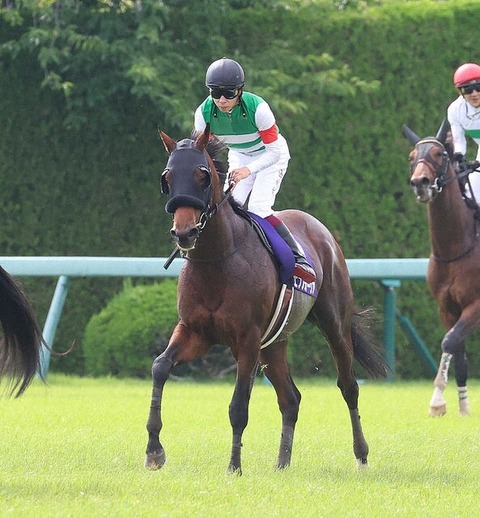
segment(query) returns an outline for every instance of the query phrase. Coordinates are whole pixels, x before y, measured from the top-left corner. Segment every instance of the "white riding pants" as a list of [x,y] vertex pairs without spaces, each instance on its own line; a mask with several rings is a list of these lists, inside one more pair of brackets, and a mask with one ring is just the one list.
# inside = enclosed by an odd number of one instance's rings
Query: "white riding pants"
[[[247,209],[251,212],[263,218],[270,216],[273,212],[273,206],[282,181],[288,166],[288,160],[277,163],[265,169],[251,175],[237,183],[232,193],[234,200],[243,205],[249,196]],[[235,164],[229,163],[229,171],[249,164]]]

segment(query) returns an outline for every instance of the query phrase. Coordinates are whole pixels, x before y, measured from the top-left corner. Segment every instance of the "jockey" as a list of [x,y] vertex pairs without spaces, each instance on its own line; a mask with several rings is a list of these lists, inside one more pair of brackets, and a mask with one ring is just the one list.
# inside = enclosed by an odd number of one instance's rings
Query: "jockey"
[[244,91],[244,71],[240,64],[233,60],[225,57],[213,62],[207,69],[205,83],[211,93],[196,110],[194,120],[195,131],[203,131],[209,122],[212,134],[225,144],[228,149],[228,157],[229,171],[226,183],[232,186],[232,196],[240,205],[244,205],[248,198],[248,210],[265,219],[272,225],[293,251],[296,264],[294,274],[309,282],[315,281],[315,274],[308,262],[302,248],[282,221],[274,215],[272,207],[287,169],[290,156],[288,145],[284,137],[280,134],[273,112],[265,100],[255,94]]
[[[451,129],[454,148],[454,160],[457,164],[457,171],[461,172],[467,168],[466,159],[467,147],[466,134],[477,144],[477,152],[475,160],[480,162],[480,65],[473,63],[465,63],[456,69],[453,78],[454,85],[459,93],[459,97],[451,103],[447,110],[447,116]],[[480,203],[480,174],[471,174],[469,178],[473,193],[477,203]]]

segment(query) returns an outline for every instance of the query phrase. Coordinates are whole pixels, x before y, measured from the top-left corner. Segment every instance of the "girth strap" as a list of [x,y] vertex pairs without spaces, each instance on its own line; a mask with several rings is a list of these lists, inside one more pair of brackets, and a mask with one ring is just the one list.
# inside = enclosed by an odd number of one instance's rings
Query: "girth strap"
[[292,288],[288,288],[286,284],[283,284],[282,287],[274,314],[270,323],[261,340],[261,350],[274,342],[286,325],[292,307],[294,290]]

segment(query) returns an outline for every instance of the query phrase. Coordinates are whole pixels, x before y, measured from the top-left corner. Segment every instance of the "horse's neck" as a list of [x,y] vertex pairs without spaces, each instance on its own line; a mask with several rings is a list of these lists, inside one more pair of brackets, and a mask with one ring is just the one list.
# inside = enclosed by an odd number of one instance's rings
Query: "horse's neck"
[[467,207],[463,199],[457,182],[451,182],[429,205],[429,220],[432,251],[436,255],[442,257],[450,257],[461,254],[470,244],[474,236],[475,229],[474,219],[470,211]]
[[195,260],[213,261],[217,261],[227,257],[235,252],[238,247],[240,242],[245,239],[245,231],[242,229],[246,226],[244,221],[235,214],[228,202],[219,207],[216,213],[207,223],[198,239],[195,249],[189,252],[188,256]]

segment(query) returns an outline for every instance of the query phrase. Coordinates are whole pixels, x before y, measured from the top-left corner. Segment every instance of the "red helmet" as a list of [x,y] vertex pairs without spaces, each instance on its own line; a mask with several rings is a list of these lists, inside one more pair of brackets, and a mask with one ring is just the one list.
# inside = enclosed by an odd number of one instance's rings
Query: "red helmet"
[[473,63],[465,63],[458,67],[455,72],[453,77],[453,81],[456,88],[458,88],[463,85],[472,81],[476,81],[480,80],[480,65]]

